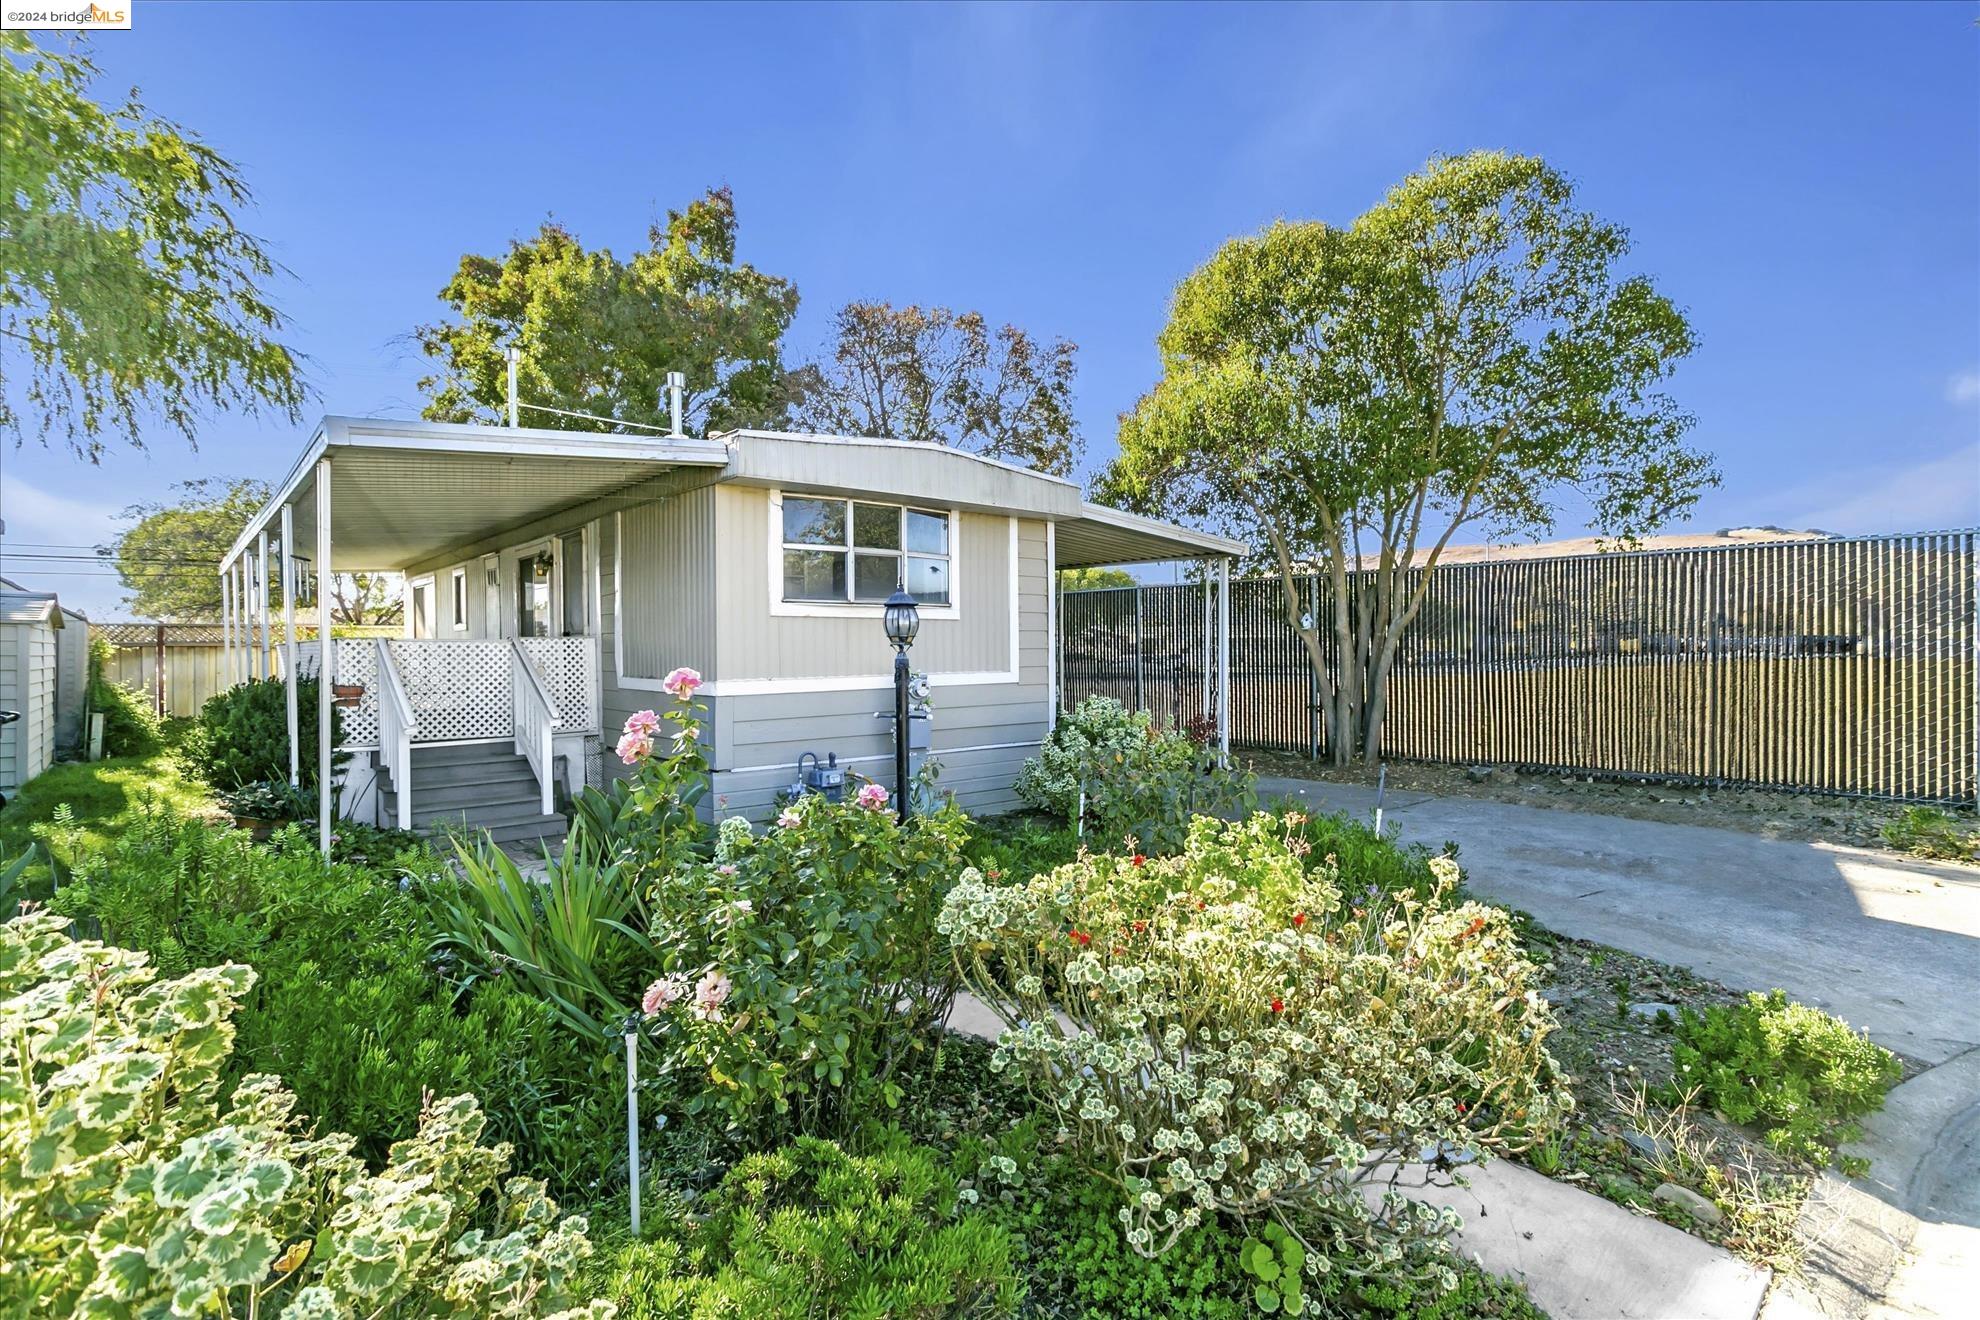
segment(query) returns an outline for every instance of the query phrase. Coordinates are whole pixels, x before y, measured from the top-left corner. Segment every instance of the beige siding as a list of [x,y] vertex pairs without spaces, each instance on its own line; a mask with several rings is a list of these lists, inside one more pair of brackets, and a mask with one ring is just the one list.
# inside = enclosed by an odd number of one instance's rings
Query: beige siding
[[[723,682],[885,676],[892,661],[875,607],[848,607],[833,616],[773,614],[772,592],[781,590],[781,556],[772,560],[771,491],[727,484],[716,488],[719,538],[717,572],[719,649],[713,674]],[[934,674],[1007,672],[1010,668],[1012,518],[968,512],[960,513],[954,567],[959,618],[925,617],[912,653],[916,668]],[[1017,519],[1020,564],[1028,542],[1042,564],[1044,523]]]
[[622,639],[625,674],[656,679],[685,664],[709,676],[716,672],[716,578],[713,566],[716,539],[718,487],[707,487],[627,511],[620,521],[624,539],[618,559],[624,578],[617,589],[627,618],[635,622]]

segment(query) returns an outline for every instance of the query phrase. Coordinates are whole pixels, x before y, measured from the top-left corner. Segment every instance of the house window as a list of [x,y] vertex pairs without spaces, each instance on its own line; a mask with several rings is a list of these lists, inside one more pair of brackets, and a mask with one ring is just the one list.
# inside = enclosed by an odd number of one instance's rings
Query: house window
[[465,631],[469,628],[467,575],[464,567],[452,570],[450,581],[451,617],[452,628],[456,631]]
[[801,603],[882,603],[901,585],[923,604],[947,605],[951,598],[950,520],[947,513],[857,500],[786,496],[782,500],[783,536],[783,600]]

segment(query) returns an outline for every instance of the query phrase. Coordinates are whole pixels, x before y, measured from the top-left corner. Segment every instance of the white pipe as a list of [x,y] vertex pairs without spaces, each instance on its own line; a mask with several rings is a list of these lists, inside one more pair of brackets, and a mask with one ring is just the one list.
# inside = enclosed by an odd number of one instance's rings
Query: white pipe
[[271,649],[268,568],[268,538],[265,528],[257,536],[258,562],[258,580],[257,597],[260,625],[260,634],[257,646],[257,670],[261,678],[265,680],[272,677],[269,653]]
[[1220,761],[1228,766],[1229,759],[1229,663],[1230,639],[1229,558],[1219,560],[1218,621],[1219,644],[1218,667],[1217,715]]
[[292,506],[286,504],[281,507],[280,539],[281,547],[280,565],[283,606],[286,727],[289,747],[289,781],[292,787],[299,786],[300,760],[296,660],[294,597],[296,580],[294,571]]
[[512,343],[507,348],[507,423],[510,428],[516,428],[519,424],[519,408],[518,375],[520,352],[519,347]]
[[326,862],[331,857],[332,815],[332,687],[335,671],[331,618],[330,568],[332,549],[331,518],[331,466],[328,458],[318,459],[316,474],[317,605],[319,640],[318,725],[319,845]]
[[683,395],[685,384],[685,375],[679,372],[668,372],[666,379],[666,391],[670,420],[670,436],[678,438],[683,436]]
[[630,1185],[630,1225],[633,1236],[638,1238],[641,1223],[639,1134],[636,1061],[637,1030],[628,1030],[624,1035],[628,1092],[627,1109]]

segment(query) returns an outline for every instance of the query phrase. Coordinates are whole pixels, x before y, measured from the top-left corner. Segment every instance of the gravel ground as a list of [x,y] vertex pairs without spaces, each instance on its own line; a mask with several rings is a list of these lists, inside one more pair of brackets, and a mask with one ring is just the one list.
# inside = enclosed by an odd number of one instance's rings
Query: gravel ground
[[[1388,788],[1394,792],[1473,797],[1529,805],[1627,816],[1633,818],[1740,830],[1770,838],[1864,847],[1887,847],[1879,830],[1903,811],[1902,805],[1885,800],[1726,787],[1711,788],[1514,771],[1508,768],[1396,762],[1388,764]],[[1340,767],[1294,755],[1265,752],[1243,752],[1255,773],[1373,785],[1378,773],[1360,766]],[[1980,829],[1980,817],[1971,806],[1952,810],[1968,831]]]

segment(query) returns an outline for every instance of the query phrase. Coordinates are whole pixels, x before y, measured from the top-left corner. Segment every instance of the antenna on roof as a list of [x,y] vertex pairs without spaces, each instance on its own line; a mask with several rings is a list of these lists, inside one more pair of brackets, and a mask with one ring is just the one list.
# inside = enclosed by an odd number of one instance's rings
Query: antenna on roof
[[519,345],[512,341],[506,348],[507,370],[507,419],[509,428],[519,427],[518,369],[521,355]]
[[684,373],[678,372],[668,372],[666,378],[666,390],[667,404],[671,426],[669,434],[675,438],[683,438],[683,393],[685,385]]

